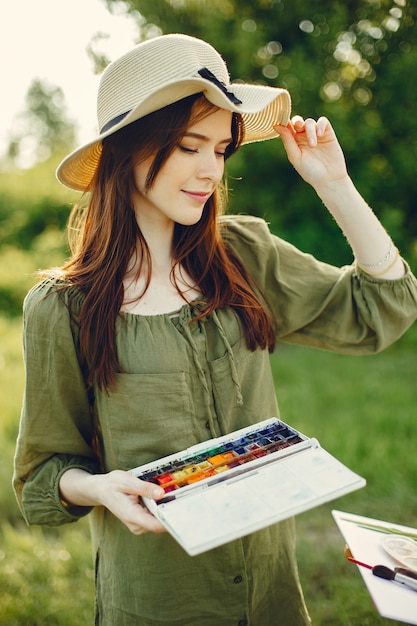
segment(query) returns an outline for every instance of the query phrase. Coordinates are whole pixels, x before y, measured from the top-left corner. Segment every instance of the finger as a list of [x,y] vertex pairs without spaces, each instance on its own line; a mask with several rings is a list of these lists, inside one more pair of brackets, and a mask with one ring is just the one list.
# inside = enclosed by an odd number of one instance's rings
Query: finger
[[142,534],[146,532],[164,532],[165,530],[161,523],[148,509],[140,496],[132,494],[128,496],[123,496],[125,499],[116,503],[110,509],[127,527],[133,534]]
[[317,123],[318,128],[317,131],[317,135],[320,139],[324,138],[329,141],[334,140],[338,141],[333,127],[330,121],[325,117],[320,117]]
[[317,145],[317,122],[313,118],[309,118],[305,119],[299,115],[294,115],[291,121],[292,128],[294,129],[296,135],[302,135],[304,134],[308,144],[311,148]]
[[149,482],[144,481],[128,473],[129,479],[129,492],[139,496],[150,498],[157,500],[163,497],[165,494],[164,490],[159,486]]
[[129,524],[126,524],[129,529],[133,534],[140,535],[149,532],[157,533],[158,534],[166,532],[166,530],[159,520],[150,513],[144,510],[140,519],[133,521]]
[[317,145],[317,123],[313,118],[309,118],[305,120],[304,127],[308,144],[309,146],[313,147]]
[[330,127],[331,129],[331,125],[327,117],[321,116],[317,121],[317,136],[321,138]]
[[149,482],[143,481],[126,471],[118,470],[114,470],[107,475],[108,478],[116,491],[131,495],[148,497],[154,499],[158,499],[164,496],[164,490],[159,486]]
[[133,534],[139,535],[148,532],[161,533],[166,531],[165,527],[161,523],[139,500],[135,505],[134,513],[128,519],[124,520],[125,524]]
[[303,130],[304,124],[304,118],[300,115],[296,115],[291,118],[291,123],[294,129],[299,132],[299,131]]
[[285,127],[281,125],[275,125],[274,129],[280,136],[288,157],[289,161],[294,165],[298,160],[300,156],[300,150],[295,139],[296,134],[297,134],[291,122]]

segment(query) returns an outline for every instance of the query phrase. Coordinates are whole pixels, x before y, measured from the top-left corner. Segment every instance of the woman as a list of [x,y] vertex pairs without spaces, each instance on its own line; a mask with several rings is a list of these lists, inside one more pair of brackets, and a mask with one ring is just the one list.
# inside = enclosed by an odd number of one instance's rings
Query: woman
[[[154,626],[303,625],[310,623],[297,576],[293,520],[286,521],[195,557],[189,557],[140,504],[141,495],[157,499],[164,493],[159,487],[136,479],[125,470],[279,414],[268,357],[278,339],[348,353],[371,353],[382,349],[399,337],[416,318],[417,284],[391,240],[348,177],[343,155],[329,121],[295,118],[289,123],[290,103],[287,91],[254,85],[230,84],[226,66],[216,51],[203,41],[182,35],[167,35],[145,42],[106,68],[98,95],[99,136],[67,157],[58,168],[58,179],[71,188],[90,192],[82,224],[70,225],[77,238],[72,258],[59,270],[54,271],[28,294],[25,303],[25,354],[27,381],[17,450],[14,484],[23,515],[29,524],[59,524],[74,521],[90,512],[96,562],[97,624]],[[226,159],[245,143],[273,138],[279,134],[293,166],[316,191],[345,233],[357,261],[342,269],[321,263],[272,235],[263,219],[239,216],[221,217],[220,187]]]

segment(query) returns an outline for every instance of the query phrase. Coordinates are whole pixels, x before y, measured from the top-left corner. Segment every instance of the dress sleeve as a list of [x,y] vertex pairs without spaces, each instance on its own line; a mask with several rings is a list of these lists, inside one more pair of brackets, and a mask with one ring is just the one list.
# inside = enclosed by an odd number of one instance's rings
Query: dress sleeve
[[350,354],[366,354],[381,351],[399,338],[417,319],[417,281],[405,261],[406,275],[398,280],[386,280],[374,278],[363,272],[354,264],[340,268],[321,262],[271,233],[265,221],[254,217],[228,216],[222,225],[223,236],[229,245],[242,260],[256,284],[263,293],[275,319],[278,340]]
[[44,282],[33,288],[24,301],[23,340],[26,381],[15,459],[13,486],[23,516],[28,524],[39,524],[56,525],[76,520],[90,511],[88,507],[69,507],[61,501],[58,485],[61,474],[70,468],[80,468],[95,474],[101,470],[93,449],[94,432],[90,404],[77,354],[69,311],[64,299],[50,283]]

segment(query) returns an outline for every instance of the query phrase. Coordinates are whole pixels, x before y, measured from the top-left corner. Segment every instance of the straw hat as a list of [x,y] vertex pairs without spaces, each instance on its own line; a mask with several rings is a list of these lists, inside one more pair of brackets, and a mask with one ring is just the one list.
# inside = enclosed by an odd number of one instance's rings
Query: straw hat
[[167,34],[142,42],[106,68],[101,79],[98,93],[97,108],[99,134],[96,138],[73,151],[58,165],[57,176],[60,182],[72,189],[83,191],[88,187],[94,175],[100,158],[102,140],[129,124],[149,114],[190,95],[202,92],[215,106],[243,114],[245,131],[243,144],[277,137],[272,125],[279,123],[287,125],[291,108],[290,96],[286,90],[262,85],[231,83],[226,65],[219,53],[209,44],[199,39],[181,34]]

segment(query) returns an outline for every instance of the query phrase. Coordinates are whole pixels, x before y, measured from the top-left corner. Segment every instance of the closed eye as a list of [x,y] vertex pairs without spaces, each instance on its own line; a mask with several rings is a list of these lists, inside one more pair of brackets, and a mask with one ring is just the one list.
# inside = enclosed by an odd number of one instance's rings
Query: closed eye
[[[199,152],[198,149],[193,149],[185,147],[186,146],[179,145],[179,148],[182,152],[190,154],[197,153]],[[226,154],[226,152],[224,151],[216,151],[215,153],[217,157],[221,158],[225,158]]]
[[197,149],[193,149],[185,147],[186,146],[179,145],[179,149],[183,152],[188,153],[198,153],[198,151]]

